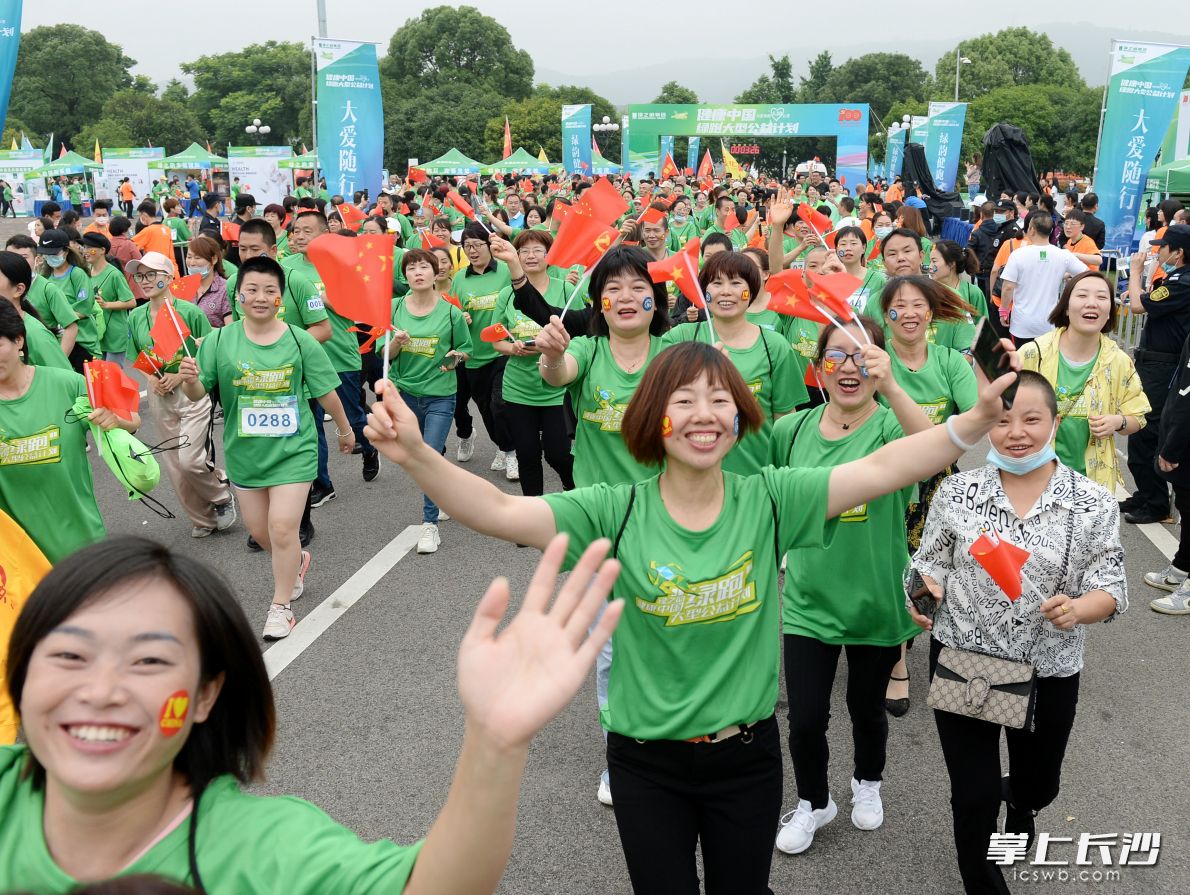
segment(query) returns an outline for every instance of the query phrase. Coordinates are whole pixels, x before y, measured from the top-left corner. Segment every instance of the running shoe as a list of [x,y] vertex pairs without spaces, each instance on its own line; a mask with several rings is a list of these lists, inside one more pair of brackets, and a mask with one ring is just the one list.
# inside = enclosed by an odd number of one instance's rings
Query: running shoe
[[828,803],[825,808],[814,810],[808,800],[800,800],[796,809],[781,817],[781,825],[776,841],[776,848],[788,854],[800,854],[809,848],[817,830],[832,821],[837,813],[837,804],[828,795]]
[[197,539],[205,538],[211,535],[215,530],[214,528],[210,528],[203,526],[192,526],[191,537]]
[[876,830],[882,825],[884,817],[882,802],[880,792],[881,781],[869,781],[857,780],[853,777],[851,781],[851,788],[853,793],[851,818],[854,826],[862,830]]
[[273,604],[269,609],[263,631],[263,640],[274,641],[287,637],[296,625],[296,621],[290,608]]
[[613,806],[613,799],[610,786],[610,778],[608,769],[604,769],[602,773],[597,793],[597,799],[601,804],[609,807]]
[[490,466],[490,470],[495,471],[502,471],[506,469],[506,460],[508,455],[504,452],[498,450]]
[[364,454],[363,461],[362,474],[364,481],[370,482],[376,479],[380,471],[380,465],[378,451],[374,450],[369,453]]
[[1144,582],[1151,587],[1168,591],[1174,591],[1187,580],[1188,573],[1177,568],[1171,562],[1163,571],[1154,573],[1150,572],[1144,575]]
[[312,485],[310,497],[310,504],[311,508],[317,508],[324,505],[337,496],[334,487],[327,488],[316,482]]
[[300,556],[300,562],[297,576],[291,596],[291,601],[299,599],[304,594],[304,583],[307,572],[311,563],[312,557],[310,551],[302,550]]
[[458,462],[467,462],[472,459],[474,452],[474,436],[466,438],[460,438],[457,449],[456,458]]
[[422,533],[417,543],[417,554],[431,554],[437,552],[440,542],[440,538],[437,524],[427,522],[422,525]]
[[519,463],[515,453],[507,453],[505,459],[505,476],[508,481],[519,481],[520,477],[519,472]]
[[1181,584],[1171,593],[1167,596],[1150,601],[1150,608],[1162,614],[1173,615],[1190,615],[1190,580],[1183,580]]
[[237,520],[237,510],[234,495],[233,493],[225,504],[214,505],[214,509],[216,514],[216,529],[219,531],[224,531],[231,527]]

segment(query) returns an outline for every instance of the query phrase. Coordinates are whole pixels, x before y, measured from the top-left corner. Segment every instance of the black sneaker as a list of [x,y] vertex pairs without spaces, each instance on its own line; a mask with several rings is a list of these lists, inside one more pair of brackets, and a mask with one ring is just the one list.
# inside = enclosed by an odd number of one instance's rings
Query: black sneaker
[[247,546],[250,551],[259,552],[263,549],[259,543],[250,535],[247,537]]
[[314,536],[314,527],[312,522],[303,522],[299,528],[299,536],[300,546],[304,548],[308,547]]
[[1126,513],[1124,517],[1126,522],[1136,525],[1162,523],[1170,521],[1170,516],[1168,510],[1164,511],[1147,508],[1142,507],[1131,512]]
[[351,453],[353,455],[358,455],[363,453],[363,447],[357,442],[353,447]]
[[364,454],[362,473],[364,481],[370,482],[377,478],[380,470],[378,451],[372,450],[371,452]]
[[333,487],[325,488],[315,482],[312,487],[310,495],[310,508],[316,508],[322,506],[337,496]]
[[1129,513],[1139,509],[1135,497],[1131,497],[1118,501],[1120,514]]
[[1003,833],[1008,834],[1026,834],[1026,851],[1030,850],[1035,837],[1035,823],[1036,811],[1018,808],[1012,803],[1011,796],[1010,777],[1006,775],[1002,777],[1002,798],[1005,803],[1006,810]]

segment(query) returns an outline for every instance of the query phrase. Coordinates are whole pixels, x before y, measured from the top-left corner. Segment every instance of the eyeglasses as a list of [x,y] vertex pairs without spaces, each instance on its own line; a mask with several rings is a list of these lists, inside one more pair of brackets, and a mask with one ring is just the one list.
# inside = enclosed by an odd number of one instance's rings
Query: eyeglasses
[[486,242],[472,241],[462,243],[465,251],[480,251],[489,247]]
[[822,358],[824,362],[832,364],[839,368],[849,357],[856,366],[862,368],[864,359],[862,352],[856,352],[849,354],[841,349],[828,349],[823,352]]
[[156,278],[164,276],[162,272],[151,271],[139,271],[133,274],[133,279],[138,282],[148,282]]

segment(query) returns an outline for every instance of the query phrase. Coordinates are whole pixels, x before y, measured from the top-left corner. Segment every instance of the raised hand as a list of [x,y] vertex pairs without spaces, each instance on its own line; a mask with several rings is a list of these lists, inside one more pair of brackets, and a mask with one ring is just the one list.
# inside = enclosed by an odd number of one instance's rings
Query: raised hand
[[551,603],[566,550],[567,535],[555,535],[544,552],[519,611],[502,630],[497,631],[507,614],[510,596],[507,580],[496,578],[482,599],[459,650],[458,684],[468,727],[498,748],[521,749],[568,704],[585,681],[594,660],[618,623],[624,605],[619,600],[609,604],[592,632],[587,630],[610,594],[620,568],[618,561],[605,558],[611,542],[602,538],[589,545]]
[[400,396],[395,385],[387,380],[378,380],[373,387],[380,400],[372,404],[365,429],[368,440],[388,459],[400,465],[408,461],[414,452],[425,445],[416,416]]
[[565,354],[566,349],[570,342],[570,338],[558,315],[553,315],[547,325],[535,336],[535,346],[548,362],[555,363]]
[[786,187],[781,187],[774,198],[770,202],[767,214],[768,220],[771,226],[779,230],[783,228],[793,215],[793,203]]

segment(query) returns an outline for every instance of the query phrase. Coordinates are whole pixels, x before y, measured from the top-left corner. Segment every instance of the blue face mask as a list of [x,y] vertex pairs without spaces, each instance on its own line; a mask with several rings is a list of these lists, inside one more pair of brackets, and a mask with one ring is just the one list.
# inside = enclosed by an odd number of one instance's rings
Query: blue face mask
[[874,234],[877,239],[883,239],[889,235],[893,229],[892,227],[876,227],[874,230]]
[[990,464],[1007,473],[1022,476],[1038,469],[1053,460],[1058,459],[1053,444],[1053,438],[1056,431],[1057,422],[1047,440],[1045,445],[1041,450],[1022,457],[1012,457],[1001,454],[993,445],[989,450],[987,460]]
[[998,225],[1001,225],[1006,222],[1007,218],[1006,214],[993,214],[993,222]]
[[189,266],[189,272],[192,273],[197,274],[205,278],[211,269],[209,266]]
[[55,255],[45,255],[45,260],[48,266],[54,269],[62,267],[66,262],[65,256]]
[[1167,274],[1171,273],[1178,269],[1178,266],[1172,263],[1167,262],[1161,264],[1161,270]]

